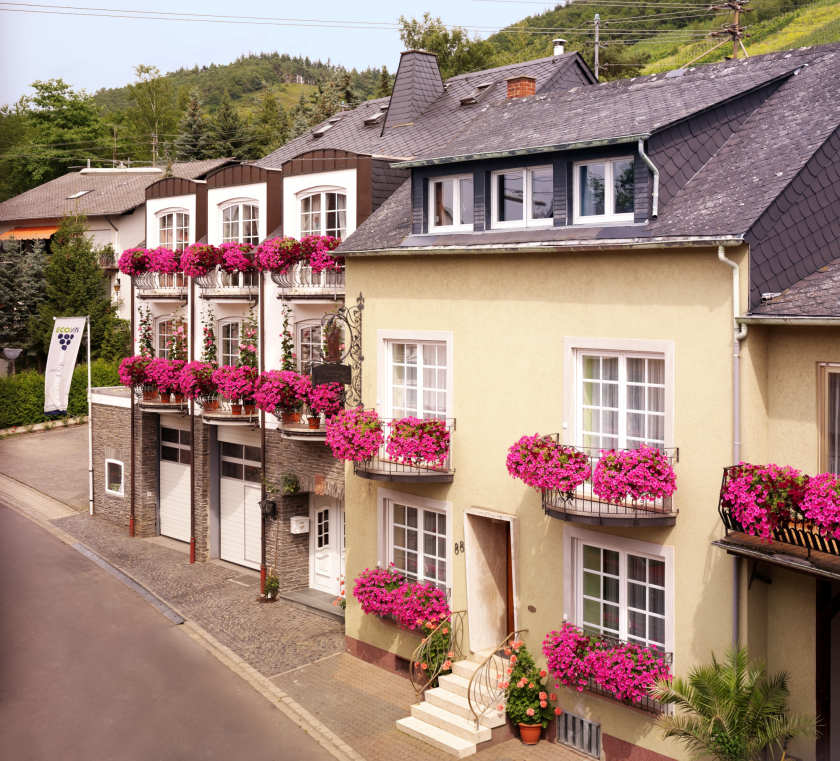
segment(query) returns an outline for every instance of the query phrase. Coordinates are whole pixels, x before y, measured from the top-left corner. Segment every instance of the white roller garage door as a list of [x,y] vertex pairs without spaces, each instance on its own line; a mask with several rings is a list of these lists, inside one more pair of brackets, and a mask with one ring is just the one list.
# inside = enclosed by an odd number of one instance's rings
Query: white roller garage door
[[220,475],[220,555],[221,559],[256,569],[261,566],[261,511],[259,505],[261,493],[261,433],[232,427],[227,428],[219,426],[219,433],[221,460]]
[[160,485],[160,534],[182,541],[189,542],[190,538],[190,475],[191,449],[189,420],[167,416],[161,422]]

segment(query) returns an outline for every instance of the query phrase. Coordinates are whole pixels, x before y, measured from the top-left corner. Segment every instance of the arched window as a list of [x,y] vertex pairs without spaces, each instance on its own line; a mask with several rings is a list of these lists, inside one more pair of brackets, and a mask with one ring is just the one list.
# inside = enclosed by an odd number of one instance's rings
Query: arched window
[[172,210],[163,213],[158,216],[158,245],[175,250],[182,250],[189,244],[190,222],[190,215],[185,211]]
[[235,242],[252,244],[257,245],[259,241],[259,207],[256,201],[246,199],[225,205],[222,209],[222,243]]
[[300,197],[300,223],[301,237],[311,235],[327,235],[343,239],[347,232],[347,206],[346,191],[341,188],[327,188],[314,191],[308,191]]

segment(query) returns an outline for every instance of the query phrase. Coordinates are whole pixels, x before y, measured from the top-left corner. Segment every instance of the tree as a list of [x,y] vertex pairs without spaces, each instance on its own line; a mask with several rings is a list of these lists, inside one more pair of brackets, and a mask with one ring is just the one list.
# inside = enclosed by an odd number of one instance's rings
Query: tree
[[226,91],[213,121],[215,144],[215,153],[218,158],[236,157],[241,159],[247,158],[248,148],[248,126],[241,118],[238,112],[232,105],[228,94]]
[[[135,83],[127,86],[129,100],[131,105],[127,111],[126,118],[130,125],[134,136],[140,139],[140,144],[152,142],[152,135],[157,135],[160,143],[161,135],[170,134],[177,126],[177,113],[172,85],[169,79],[161,75],[158,67],[141,64],[134,68],[137,79]],[[145,153],[151,153],[151,149]],[[158,160],[160,154],[158,149]]]
[[0,252],[0,257],[3,261],[0,265],[0,346],[29,349],[28,354],[35,354],[31,351],[30,322],[46,295],[44,275],[45,259],[43,241],[34,241],[31,251],[27,252],[24,244],[12,238],[6,242],[4,251]]
[[407,50],[426,50],[436,54],[442,78],[447,79],[455,75],[488,68],[492,65],[493,47],[488,42],[477,37],[471,40],[466,29],[460,27],[446,28],[440,17],[432,18],[430,12],[424,12],[422,20],[400,16],[398,20],[401,26],[400,37]]
[[383,66],[380,78],[376,89],[371,98],[376,99],[390,96],[392,88],[391,78],[389,74],[386,66]]
[[192,90],[187,108],[178,126],[178,136],[175,141],[176,156],[178,161],[196,161],[208,159],[213,157],[213,150],[208,121],[202,111],[202,107],[197,90]]
[[291,114],[292,122],[289,137],[290,141],[301,135],[309,129],[311,125],[309,110],[306,104],[303,92],[301,92],[300,99],[293,109]]
[[711,665],[692,668],[687,679],[658,680],[651,690],[651,695],[661,703],[675,705],[681,710],[675,714],[661,716],[656,723],[665,738],[674,738],[700,756],[712,756],[723,761],[756,761],[765,749],[775,744],[780,747],[787,738],[799,736],[816,737],[815,718],[809,715],[786,716],[787,704],[790,695],[787,671],[767,679],[765,663],[749,662],[746,648],[728,648],[724,662],[718,662],[713,653]]
[[252,131],[252,140],[251,149],[253,153],[253,158],[260,158],[270,153],[283,145],[288,137],[288,118],[284,108],[266,82],[263,82],[263,93],[259,103]]
[[323,83],[319,81],[318,86],[318,94],[313,97],[313,107],[309,117],[309,124],[314,125],[319,124],[341,111],[343,107],[353,104],[356,100],[355,92],[349,75],[345,73],[341,76]]
[[40,303],[37,314],[29,321],[32,346],[43,354],[47,353],[53,329],[53,317],[81,316],[90,315],[91,347],[92,356],[98,358],[113,309],[110,299],[102,284],[102,272],[99,262],[99,252],[87,232],[88,226],[86,216],[76,213],[69,213],[62,218],[52,243],[51,254],[46,269],[46,300]]

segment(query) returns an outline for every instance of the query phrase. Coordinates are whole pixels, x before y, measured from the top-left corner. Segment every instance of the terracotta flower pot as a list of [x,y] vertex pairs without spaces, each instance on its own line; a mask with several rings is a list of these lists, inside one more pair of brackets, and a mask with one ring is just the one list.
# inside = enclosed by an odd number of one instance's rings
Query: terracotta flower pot
[[520,729],[520,737],[523,744],[528,745],[535,745],[539,743],[542,730],[542,724],[527,724],[519,723],[518,725]]
[[242,405],[238,404],[233,404],[231,405],[231,409],[232,415],[233,415],[237,416],[242,415]]
[[217,411],[219,404],[218,400],[211,400],[204,403],[204,411],[207,412]]
[[143,401],[154,401],[156,396],[157,396],[154,390],[143,390]]
[[176,392],[175,397],[175,403],[179,404],[183,403],[184,399],[184,395]]
[[300,412],[285,412],[281,413],[282,423],[290,424],[299,423],[301,416]]
[[160,401],[162,403],[170,403],[170,393],[163,389],[158,389]]
[[255,404],[245,404],[244,407],[244,413],[247,415],[251,415],[255,414]]
[[320,417],[307,417],[308,424],[310,429],[320,429]]

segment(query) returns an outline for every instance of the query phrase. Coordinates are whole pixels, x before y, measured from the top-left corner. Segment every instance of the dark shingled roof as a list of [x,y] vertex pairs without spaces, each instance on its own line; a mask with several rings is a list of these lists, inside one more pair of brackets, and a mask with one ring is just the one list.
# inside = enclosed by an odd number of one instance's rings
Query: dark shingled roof
[[[110,172],[101,174],[81,172],[69,173],[19,195],[0,204],[0,221],[61,217],[65,212],[78,211],[88,216],[128,213],[144,203],[146,187],[163,178],[163,173]],[[175,176],[187,179],[201,179],[214,169],[234,161],[228,158],[173,164],[172,171]],[[82,191],[91,191],[75,199],[68,198]]]
[[445,92],[435,54],[424,51],[407,51],[402,53],[393,91],[385,120],[384,131],[394,126],[412,123],[435,100]]
[[751,315],[774,317],[831,317],[840,316],[840,258],[835,260],[796,283],[776,297],[751,310]]
[[[381,123],[367,126],[363,123],[390,102],[388,98],[367,101],[355,109],[344,114],[339,121],[320,137],[314,137],[311,130],[255,163],[265,168],[278,168],[289,159],[309,151],[321,149],[340,149],[361,154],[397,158],[410,158],[452,140],[479,112],[483,105],[461,106],[460,101],[470,95],[480,83],[494,82],[481,101],[505,99],[507,86],[504,79],[511,76],[525,74],[536,77],[538,91],[568,89],[591,80],[592,75],[575,52],[452,77],[446,81],[446,89],[406,126],[386,126],[384,131]],[[388,125],[403,124],[388,117]]]

